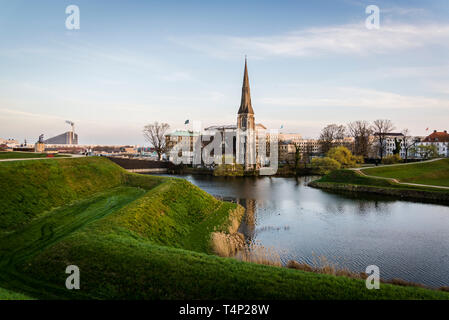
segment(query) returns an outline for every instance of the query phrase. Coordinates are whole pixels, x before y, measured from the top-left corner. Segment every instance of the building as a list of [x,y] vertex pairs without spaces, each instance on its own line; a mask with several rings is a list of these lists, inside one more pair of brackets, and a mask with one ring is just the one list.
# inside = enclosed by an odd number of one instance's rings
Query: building
[[439,157],[449,157],[449,135],[446,130],[439,132],[435,129],[434,132],[417,143],[415,148],[416,152],[415,156],[419,158],[420,157],[422,156],[419,151],[419,146],[435,146]]
[[294,140],[285,140],[279,139],[278,149],[279,163],[290,163],[294,161],[297,147],[299,148],[299,152],[302,158],[307,157],[308,159],[307,161],[311,159],[311,157],[316,156],[320,154],[320,147],[319,140],[315,139],[301,139]]
[[257,168],[256,161],[256,129],[254,112],[251,101],[250,89],[247,62],[245,57],[245,64],[242,90],[241,103],[238,111],[237,122],[237,147],[236,154],[237,162],[243,164],[245,171],[253,170]]
[[393,155],[396,149],[396,143],[399,143],[400,149],[399,154],[401,158],[405,158],[405,150],[403,146],[403,141],[405,137],[403,133],[389,133],[384,135],[384,139],[383,146],[380,146],[378,139],[379,135],[378,133],[375,133],[373,139],[374,142],[373,147],[373,157],[377,157],[381,155],[381,150],[383,150],[382,153],[383,157]]
[[298,142],[302,140],[302,136],[300,134],[294,133],[279,133],[278,135],[280,143],[281,141],[285,141]]
[[177,130],[171,133],[170,133],[165,136],[167,150],[169,150],[168,155],[169,153],[168,160],[173,162],[177,162],[175,158],[182,159],[182,163],[193,163],[194,151],[195,145],[198,141],[201,136],[200,132],[195,132],[187,130]]
[[48,139],[43,141],[45,144],[62,145],[77,145],[78,143],[78,135],[72,131],[69,131],[54,137]]
[[17,140],[13,139],[6,139],[0,138],[0,145],[5,145],[10,148],[15,147],[16,147],[20,144],[19,143]]

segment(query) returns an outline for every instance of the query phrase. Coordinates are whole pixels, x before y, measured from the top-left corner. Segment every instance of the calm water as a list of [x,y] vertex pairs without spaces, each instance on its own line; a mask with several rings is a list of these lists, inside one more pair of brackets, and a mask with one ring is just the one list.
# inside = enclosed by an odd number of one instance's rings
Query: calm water
[[239,178],[183,175],[181,176],[211,194],[225,199],[237,201],[247,208],[247,213],[251,218],[248,223],[242,223],[241,230],[251,242],[255,242],[278,251],[284,264],[291,259],[312,264],[320,256],[324,256],[331,262],[358,272],[365,271],[366,266],[373,264],[379,266],[382,279],[398,278],[421,283],[434,287],[449,285],[449,206],[399,201],[389,198],[374,196],[348,196],[335,194],[311,188],[306,185],[313,177],[293,178]]

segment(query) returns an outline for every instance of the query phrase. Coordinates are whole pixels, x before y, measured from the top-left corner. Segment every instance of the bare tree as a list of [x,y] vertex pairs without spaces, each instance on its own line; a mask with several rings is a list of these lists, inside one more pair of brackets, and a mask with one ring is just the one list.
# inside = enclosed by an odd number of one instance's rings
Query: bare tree
[[388,134],[392,132],[395,128],[391,120],[383,119],[377,119],[379,120],[375,120],[373,124],[373,128],[374,134],[377,140],[378,144],[380,158],[383,159],[384,153],[385,153],[386,141]]
[[408,159],[409,151],[413,148],[414,148],[416,144],[418,141],[412,136],[411,135],[408,129],[404,129],[402,132],[403,136],[402,146],[405,152],[405,161],[409,160]]
[[371,146],[371,142],[370,137],[372,134],[372,129],[370,125],[367,121],[356,121],[348,124],[348,130],[350,134],[354,139],[354,154],[363,156],[368,157]]
[[331,124],[326,126],[326,127],[322,129],[319,139],[320,146],[321,148],[321,152],[326,153],[334,146],[337,145],[341,145],[343,142],[344,137],[346,130],[344,126],[342,125]]
[[154,122],[153,124],[149,124],[145,126],[143,130],[143,134],[146,140],[151,144],[158,155],[159,160],[161,160],[162,154],[166,152],[167,148],[166,144],[165,135],[167,131],[170,127],[167,123],[162,123]]

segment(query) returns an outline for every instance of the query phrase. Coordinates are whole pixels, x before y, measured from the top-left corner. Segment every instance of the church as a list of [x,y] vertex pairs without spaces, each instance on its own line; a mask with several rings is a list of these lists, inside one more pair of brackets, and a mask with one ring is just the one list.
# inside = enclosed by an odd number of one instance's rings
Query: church
[[[171,150],[169,159],[173,162],[193,163],[194,166],[210,167],[223,162],[223,155],[228,158],[231,156],[236,163],[242,164],[245,171],[251,171],[260,169],[266,161],[266,155],[258,155],[257,151],[259,146],[260,136],[266,137],[266,127],[261,124],[256,124],[254,110],[252,106],[249,80],[247,59],[245,57],[243,80],[240,106],[237,113],[237,120],[235,125],[224,125],[210,126],[206,128],[201,132],[178,130],[166,136],[168,149]],[[211,154],[214,163],[207,162],[204,158],[204,154]],[[221,147],[221,155],[214,154],[214,151]],[[214,139],[217,139],[214,144]]]
[[[262,157],[257,155],[259,137],[261,133],[265,134],[266,127],[261,124],[255,124],[255,118],[254,111],[252,106],[248,70],[247,60],[245,57],[245,62],[240,106],[237,113],[237,120],[236,125],[212,126],[205,128],[205,134],[213,134],[213,132],[221,132],[223,137],[227,134],[231,134],[234,136],[233,147],[235,160],[244,166],[245,171],[252,171],[260,168]],[[223,154],[225,154],[225,147],[223,144]]]

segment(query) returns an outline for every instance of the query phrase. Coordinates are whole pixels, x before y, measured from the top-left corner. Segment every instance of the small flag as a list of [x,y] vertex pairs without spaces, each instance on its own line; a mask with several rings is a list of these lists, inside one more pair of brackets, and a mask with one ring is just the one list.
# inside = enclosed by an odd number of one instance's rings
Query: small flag
[[186,120],[184,124],[189,124],[190,121],[188,120]]

